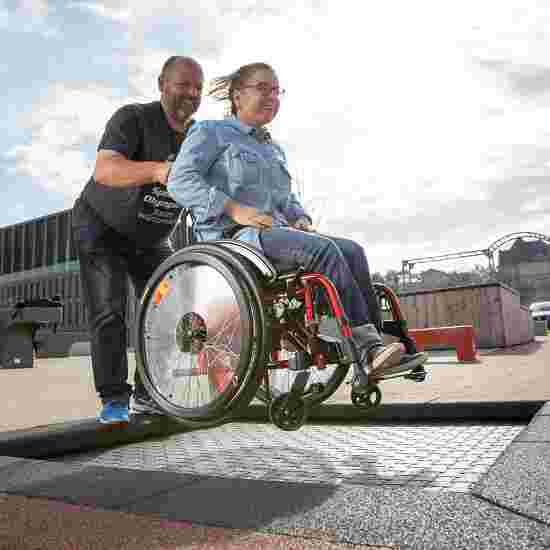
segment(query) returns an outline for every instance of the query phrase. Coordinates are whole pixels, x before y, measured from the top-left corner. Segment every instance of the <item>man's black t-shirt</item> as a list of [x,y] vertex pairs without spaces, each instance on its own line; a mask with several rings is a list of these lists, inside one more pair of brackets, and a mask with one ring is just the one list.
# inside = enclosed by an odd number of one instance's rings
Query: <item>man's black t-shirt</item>
[[[166,239],[172,231],[181,211],[181,207],[170,197],[164,186],[157,184],[119,188],[97,183],[92,176],[81,194],[81,198],[88,203],[103,222],[118,232],[143,246],[153,245]],[[156,101],[151,103],[126,105],[118,110],[109,121],[97,150],[110,150],[115,151],[134,161],[165,161],[176,156],[181,142],[176,133],[169,125],[160,102]]]

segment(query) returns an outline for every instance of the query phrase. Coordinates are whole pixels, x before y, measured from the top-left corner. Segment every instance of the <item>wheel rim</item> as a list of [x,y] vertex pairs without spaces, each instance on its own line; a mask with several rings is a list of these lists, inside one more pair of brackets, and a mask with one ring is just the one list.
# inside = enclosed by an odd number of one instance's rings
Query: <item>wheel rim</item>
[[380,389],[376,386],[372,386],[364,393],[352,393],[352,401],[355,406],[362,408],[373,408],[379,406],[381,399],[382,395]]
[[300,428],[305,423],[306,417],[306,407],[305,402],[301,399],[292,399],[285,395],[281,395],[271,403],[269,414],[271,421],[280,429],[292,431]]
[[143,318],[143,349],[149,380],[160,397],[181,413],[196,413],[214,406],[234,394],[240,383],[243,363],[247,361],[248,350],[246,344],[249,322],[234,288],[219,271],[207,264],[185,263],[174,267],[152,288],[148,305]]

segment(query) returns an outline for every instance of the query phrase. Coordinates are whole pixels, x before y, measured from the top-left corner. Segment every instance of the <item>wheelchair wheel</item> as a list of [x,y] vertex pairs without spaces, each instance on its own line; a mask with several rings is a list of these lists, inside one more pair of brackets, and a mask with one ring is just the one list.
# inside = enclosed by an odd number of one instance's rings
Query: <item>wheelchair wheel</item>
[[372,384],[367,387],[366,392],[358,393],[352,390],[351,395],[351,400],[354,406],[358,407],[356,408],[367,409],[374,408],[379,406],[382,398],[382,394],[380,389],[377,384]]
[[237,407],[246,406],[254,395],[261,380],[255,369],[261,362],[257,341],[262,330],[258,306],[245,282],[236,276],[234,268],[221,259],[200,251],[197,246],[177,253],[162,264],[152,277],[141,300],[136,323],[136,364],[146,388],[155,402],[170,416],[197,427],[218,423],[230,417]]
[[299,398],[294,398],[290,395],[281,394],[276,398],[272,400],[269,406],[269,418],[271,422],[279,428],[286,431],[293,431],[297,430],[303,426],[307,419],[307,406],[303,399]]

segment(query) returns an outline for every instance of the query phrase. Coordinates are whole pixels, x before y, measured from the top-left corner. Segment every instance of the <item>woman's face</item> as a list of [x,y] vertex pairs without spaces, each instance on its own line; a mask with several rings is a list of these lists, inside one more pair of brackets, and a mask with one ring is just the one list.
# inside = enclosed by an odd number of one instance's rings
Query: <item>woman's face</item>
[[274,119],[278,112],[280,104],[280,90],[277,77],[272,71],[265,69],[259,69],[246,79],[239,89],[234,92],[234,102],[239,120],[250,126],[256,127],[260,127],[269,123]]

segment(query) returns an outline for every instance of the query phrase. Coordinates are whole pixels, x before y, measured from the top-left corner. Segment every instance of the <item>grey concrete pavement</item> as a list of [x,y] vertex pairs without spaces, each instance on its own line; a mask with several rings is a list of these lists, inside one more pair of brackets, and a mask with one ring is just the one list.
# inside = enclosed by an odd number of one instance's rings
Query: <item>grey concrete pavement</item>
[[[0,458],[0,549],[73,548],[302,548],[535,549],[550,548],[550,508],[548,478],[550,449],[548,404],[541,408],[525,430],[523,424],[481,423],[428,425],[424,423],[312,425],[289,435],[262,424],[230,424],[216,429],[176,434],[95,453],[52,460]],[[384,403],[389,407],[410,404],[428,409],[430,403],[447,405],[502,401],[535,402],[550,401],[550,338],[542,337],[532,344],[505,351],[482,352],[480,364],[459,365],[451,353],[432,353],[429,379],[421,384],[399,380],[383,382]],[[94,417],[98,404],[92,389],[89,357],[37,361],[37,369],[0,372],[0,382],[7,396],[1,417],[4,431]],[[450,478],[440,482],[446,468],[463,477],[461,493]],[[331,399],[335,405],[349,402],[348,388],[343,388]],[[492,459],[486,445],[496,450]]]
[[[424,383],[416,383],[401,379],[382,382],[383,403],[431,403],[550,400],[550,337],[537,337],[535,342],[506,350],[482,350],[480,363],[466,364],[457,362],[454,352],[431,352],[429,364],[429,377]],[[61,359],[37,359],[33,369],[0,370],[0,385],[3,399],[0,418],[0,432],[87,418],[94,418],[100,405],[93,388],[90,356],[80,356]],[[344,384],[327,403],[349,403],[349,386]],[[134,357],[129,353],[130,379],[135,367]]]

